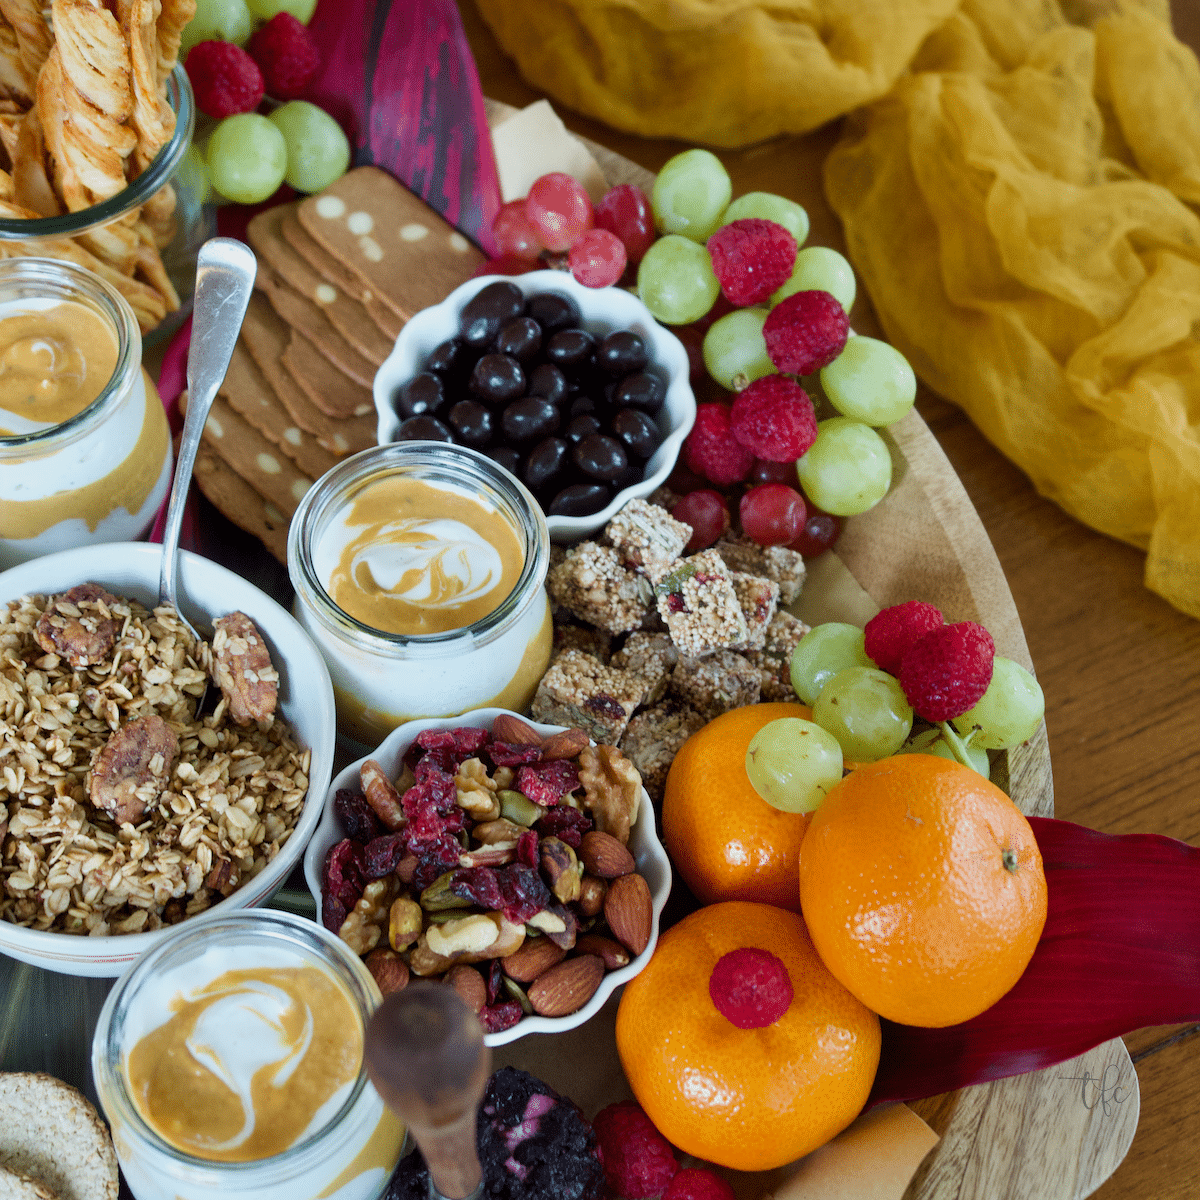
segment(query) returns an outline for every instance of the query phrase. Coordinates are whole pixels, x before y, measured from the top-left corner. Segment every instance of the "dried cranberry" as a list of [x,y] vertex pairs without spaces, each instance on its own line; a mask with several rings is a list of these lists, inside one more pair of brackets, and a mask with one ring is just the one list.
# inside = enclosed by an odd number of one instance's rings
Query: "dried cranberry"
[[497,911],[503,907],[504,899],[494,869],[486,867],[474,867],[455,871],[450,879],[449,889],[454,895],[470,901],[479,907],[491,911]]
[[418,734],[416,740],[418,745],[427,750],[445,748],[455,749],[454,733],[449,730],[427,730]]
[[331,895],[322,895],[322,918],[324,926],[332,933],[338,934],[348,914],[348,909],[335,897]]
[[540,864],[539,853],[539,835],[531,830],[527,833],[521,835],[517,841],[516,853],[518,861],[537,870]]
[[363,867],[363,846],[347,838],[333,846],[326,859],[323,883],[323,897],[335,898],[348,910],[352,908],[361,896],[365,885]]
[[522,864],[513,864],[496,871],[497,880],[504,902],[501,909],[507,919],[515,924],[522,924],[550,904],[552,897],[537,871]]
[[546,807],[557,804],[560,798],[580,787],[578,769],[575,763],[566,759],[532,765],[522,766],[516,774],[515,788],[537,804]]
[[365,845],[363,874],[367,880],[381,879],[393,874],[406,852],[406,836],[402,833],[391,833],[374,838]]
[[520,1021],[523,1015],[520,1005],[515,1001],[507,1001],[486,1006],[478,1015],[486,1033],[498,1033],[513,1027]]
[[456,753],[460,756],[467,757],[475,755],[491,741],[491,735],[487,730],[468,727],[459,727],[452,731]]
[[527,744],[512,744],[500,742],[494,742],[488,749],[488,754],[495,767],[517,767],[524,764],[534,763],[540,760],[541,752],[540,746]]
[[536,831],[543,837],[555,836],[576,850],[580,846],[583,834],[594,828],[594,823],[585,813],[568,805],[559,805],[549,810],[535,825]]
[[462,846],[449,832],[423,843],[415,852],[418,860],[412,883],[415,889],[422,890],[427,887],[443,874],[458,866],[459,856],[462,852]]
[[415,778],[419,783],[431,771],[452,774],[456,771],[459,760],[452,743],[445,746],[438,746],[426,751],[414,769]]
[[334,798],[334,812],[347,837],[355,841],[365,843],[384,833],[384,827],[361,793],[350,789],[338,789]]
[[499,995],[503,979],[503,972],[500,959],[490,959],[485,978],[486,986],[487,1003],[491,1005],[495,1004]]

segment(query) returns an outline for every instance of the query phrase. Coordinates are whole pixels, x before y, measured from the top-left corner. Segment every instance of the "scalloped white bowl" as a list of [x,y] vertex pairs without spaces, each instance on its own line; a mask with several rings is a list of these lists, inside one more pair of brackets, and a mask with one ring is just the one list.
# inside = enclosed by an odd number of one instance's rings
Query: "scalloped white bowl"
[[[597,1013],[616,988],[638,974],[648,962],[654,950],[659,933],[661,915],[670,891],[671,873],[669,860],[656,832],[654,812],[649,797],[643,787],[638,816],[631,829],[629,847],[634,856],[638,871],[646,880],[651,891],[653,915],[651,938],[645,950],[625,967],[605,974],[596,993],[584,1007],[562,1019],[527,1015],[510,1029],[484,1036],[490,1047],[505,1044],[528,1034],[560,1032],[577,1027]],[[375,760],[394,779],[400,772],[404,756],[420,732],[466,726],[490,729],[495,718],[508,710],[487,707],[454,717],[409,722],[393,731],[375,751],[348,766],[330,783],[322,819],[304,854],[304,876],[317,905],[317,920],[321,921],[321,880],[325,860],[331,848],[345,837],[345,832],[333,809],[333,798],[339,789],[361,790],[360,769],[368,757]],[[564,727],[529,722],[544,737]]]
[[516,285],[526,296],[550,291],[571,298],[580,310],[583,328],[601,337],[620,328],[635,331],[646,343],[652,365],[664,379],[667,395],[656,418],[664,439],[647,463],[644,480],[620,491],[605,509],[586,517],[547,516],[551,540],[565,542],[588,536],[604,526],[629,500],[648,496],[664,482],[675,466],[684,439],[695,421],[696,403],[689,381],[688,354],[678,339],[658,322],[636,296],[619,288],[588,288],[578,283],[569,273],[543,269],[517,276],[489,276],[472,279],[456,288],[442,303],[416,313],[401,330],[392,352],[375,374],[373,391],[377,417],[377,439],[380,444],[394,441],[401,421],[391,402],[396,389],[419,373],[432,351],[442,342],[458,334],[460,313],[468,301],[484,287],[502,278]]
[[[245,885],[206,911],[219,913],[264,904],[285,883],[322,816],[322,803],[333,768],[336,724],[332,686],[323,658],[291,614],[247,580],[198,554],[180,552],[178,597],[185,615],[202,630],[214,617],[239,609],[251,617],[265,637],[279,673],[279,711],[287,718],[301,746],[311,749],[309,792],[299,822],[273,861]],[[59,593],[87,580],[99,583],[117,595],[136,599],[151,608],[157,601],[161,551],[157,544],[113,543],[70,550],[36,559],[0,574],[0,606],[27,593]],[[81,976],[115,977],[178,926],[138,934],[91,936],[32,930],[0,920],[0,952],[44,969]]]

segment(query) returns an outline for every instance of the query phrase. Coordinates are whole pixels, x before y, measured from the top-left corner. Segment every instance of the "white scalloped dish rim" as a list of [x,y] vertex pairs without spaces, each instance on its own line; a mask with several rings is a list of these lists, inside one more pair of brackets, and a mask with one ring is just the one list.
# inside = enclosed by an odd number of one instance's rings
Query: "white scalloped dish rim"
[[[650,887],[652,902],[652,927],[650,940],[644,951],[623,968],[605,973],[594,996],[576,1012],[560,1018],[525,1016],[511,1029],[484,1035],[487,1046],[501,1046],[532,1033],[559,1033],[582,1025],[599,1011],[617,988],[634,977],[647,965],[657,943],[662,913],[672,885],[670,863],[655,828],[655,815],[648,795],[643,787],[638,814],[630,832],[629,849],[633,853],[638,870]],[[393,779],[399,774],[405,753],[421,732],[467,726],[490,730],[497,715],[521,716],[501,708],[484,708],[449,718],[434,718],[409,722],[397,728],[372,752],[350,764],[333,779],[328,790],[321,819],[304,853],[304,876],[317,907],[316,921],[321,922],[321,881],[326,854],[346,835],[333,809],[333,799],[339,789],[361,790],[360,768],[367,759],[374,759]],[[528,721],[543,737],[559,731],[564,727]]]
[[391,404],[395,389],[418,374],[434,348],[458,333],[459,315],[467,302],[486,286],[503,279],[516,285],[526,296],[550,291],[572,299],[580,310],[583,328],[600,336],[619,329],[631,329],[645,340],[652,365],[665,377],[666,394],[658,419],[665,438],[647,463],[645,479],[620,491],[602,511],[584,517],[546,516],[551,540],[565,542],[585,537],[603,527],[630,499],[644,499],[667,480],[675,465],[684,439],[694,424],[697,406],[689,381],[690,366],[686,350],[676,337],[658,322],[635,295],[618,287],[588,288],[578,283],[569,273],[553,270],[539,270],[516,276],[485,276],[471,279],[451,292],[441,303],[419,311],[403,326],[393,349],[374,377],[373,394],[377,417],[377,440],[381,444],[395,441],[401,420]]

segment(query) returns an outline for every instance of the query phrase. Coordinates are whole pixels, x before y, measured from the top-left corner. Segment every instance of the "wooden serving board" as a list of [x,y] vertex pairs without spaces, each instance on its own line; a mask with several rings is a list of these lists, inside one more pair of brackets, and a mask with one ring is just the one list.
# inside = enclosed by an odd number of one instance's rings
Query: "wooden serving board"
[[[1137,1076],[1123,1041],[1117,1038],[1071,1061],[1043,1070],[915,1102],[911,1106],[940,1136],[905,1193],[905,1200],[1081,1200],[1096,1190],[1121,1163],[1135,1134],[1139,1109]],[[893,456],[893,487],[875,509],[847,521],[835,554],[877,608],[912,599],[931,601],[953,620],[978,620],[992,633],[999,652],[1033,669],[1016,606],[987,533],[943,451],[915,409],[884,432]],[[599,1106],[629,1096],[612,1039],[613,1003],[596,1018],[572,1034],[523,1039],[506,1047],[502,1060],[534,1070],[592,1112]],[[1052,816],[1054,808],[1050,756],[1044,724],[1030,742],[999,757],[992,775],[1026,814]],[[642,167],[598,144],[582,138],[610,184],[633,183],[649,192],[654,177]],[[738,1194],[754,1198],[774,1184],[774,1175],[736,1180]],[[516,110],[489,100],[489,118],[494,124]],[[838,563],[817,560],[812,570],[840,570]]]

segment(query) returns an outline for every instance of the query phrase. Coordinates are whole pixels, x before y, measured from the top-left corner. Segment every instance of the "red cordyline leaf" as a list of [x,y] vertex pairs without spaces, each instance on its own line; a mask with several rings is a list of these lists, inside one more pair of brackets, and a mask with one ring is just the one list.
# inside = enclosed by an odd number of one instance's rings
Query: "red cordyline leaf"
[[1150,834],[1111,836],[1061,820],[1029,817],[1044,860],[1048,889],[1048,916],[1042,938],[1020,981],[999,1002],[971,1021],[938,1030],[884,1023],[883,1050],[870,1104],[932,1096],[961,1087],[1036,1070],[1070,1059],[1105,1041],[1146,1026],[1192,1022],[1200,1018],[1200,850],[1174,839]]

